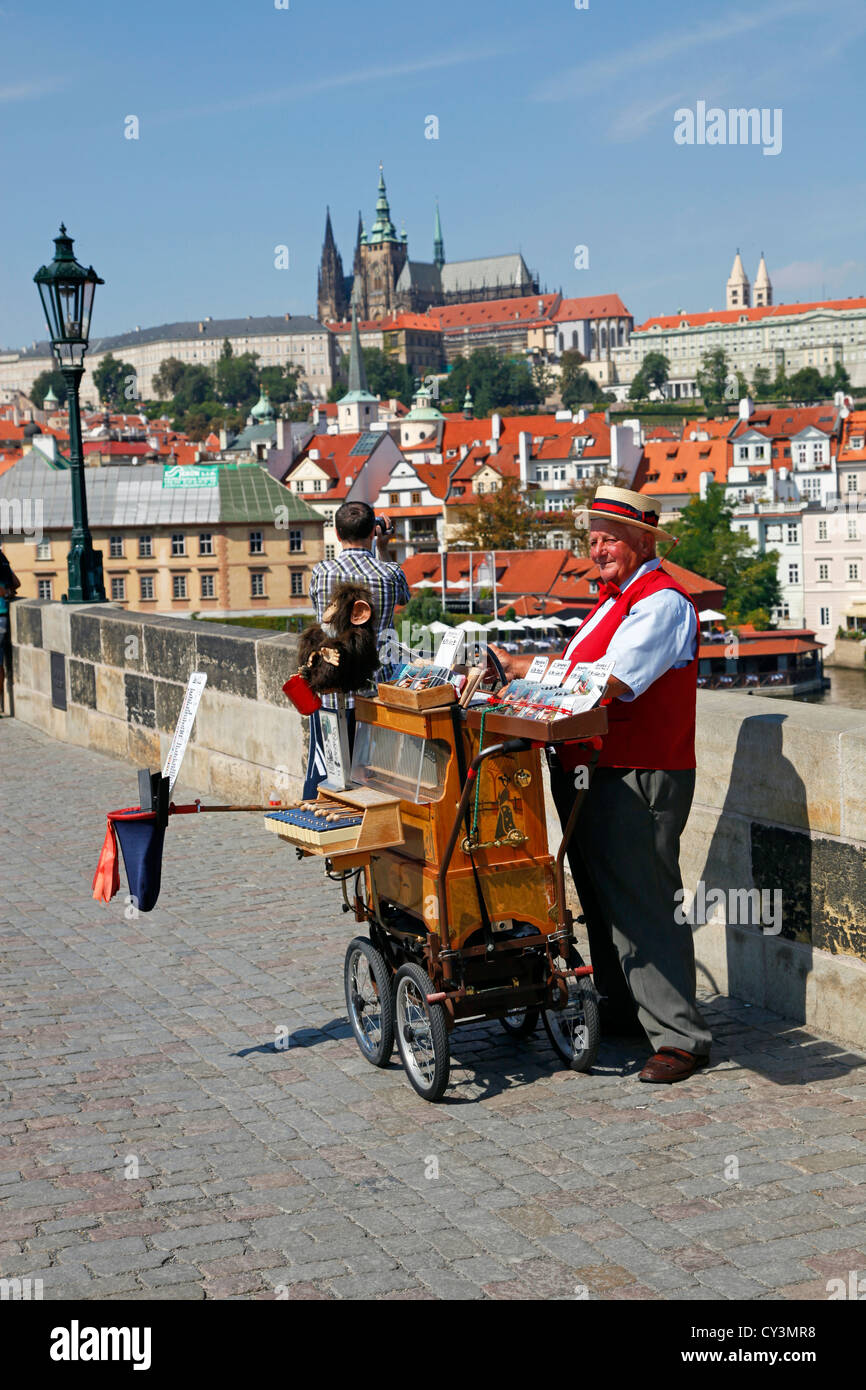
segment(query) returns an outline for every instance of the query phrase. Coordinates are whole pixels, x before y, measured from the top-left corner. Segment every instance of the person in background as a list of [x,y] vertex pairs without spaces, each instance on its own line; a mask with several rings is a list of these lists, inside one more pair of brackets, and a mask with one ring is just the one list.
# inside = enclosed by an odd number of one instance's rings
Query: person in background
[[[372,507],[362,502],[347,502],[338,509],[335,516],[335,529],[341,544],[341,554],[333,560],[322,560],[312,571],[310,597],[315,609],[317,622],[321,622],[336,586],[347,581],[363,584],[370,590],[377,618],[377,642],[380,652],[393,626],[394,607],[409,602],[410,595],[405,576],[399,565],[389,560],[387,546],[394,532],[381,519],[377,519]],[[303,795],[305,799],[315,797],[318,785],[326,774],[318,712],[311,715],[309,756]],[[346,696],[347,718],[350,752],[354,741],[354,698]],[[336,696],[325,695],[322,703],[325,708],[337,709]],[[381,667],[377,678],[384,679],[388,672]],[[371,552],[375,534],[376,553]]]
[[10,653],[9,636],[9,604],[21,582],[14,573],[5,554],[0,549],[0,713],[5,713],[5,684],[6,668]]

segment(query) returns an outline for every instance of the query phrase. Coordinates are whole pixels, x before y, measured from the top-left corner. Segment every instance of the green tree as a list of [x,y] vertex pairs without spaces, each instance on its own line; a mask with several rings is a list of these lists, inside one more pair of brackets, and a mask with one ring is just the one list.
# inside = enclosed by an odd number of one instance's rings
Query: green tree
[[777,368],[771,392],[771,398],[775,400],[783,400],[790,399],[790,383],[785,371],[784,365],[780,363]]
[[725,391],[729,376],[729,369],[727,357],[723,349],[719,348],[704,354],[696,377],[698,388],[705,405],[710,406],[721,404],[725,397]]
[[541,359],[534,361],[530,369],[532,380],[541,403],[545,402],[553,392],[556,382],[556,376],[547,363]]
[[[267,390],[271,403],[276,407],[295,402],[297,398],[297,384],[300,373],[299,369],[286,366],[276,365],[261,369],[259,376],[260,386]],[[309,415],[309,406],[305,409]]]
[[576,349],[568,349],[561,354],[560,361],[561,372],[559,385],[560,395],[564,408],[574,410],[579,406],[596,402],[602,394],[601,389],[591,376],[582,368],[587,359]]
[[753,375],[752,389],[756,400],[761,401],[765,401],[769,399],[772,391],[772,386],[769,368],[759,365],[755,369]]
[[641,369],[641,373],[645,379],[649,388],[656,390],[663,396],[665,386],[669,380],[670,362],[667,356],[659,351],[651,351],[646,354]]
[[837,361],[834,366],[833,372],[824,378],[828,396],[832,396],[837,391],[842,391],[849,394],[852,388],[849,373],[842,363]]
[[483,417],[508,407],[537,406],[540,400],[538,391],[525,362],[508,358],[491,347],[473,351],[467,359],[459,355],[454,361],[445,383],[440,388],[443,395],[452,401],[458,410],[462,406],[467,387],[471,388],[475,416]]
[[163,360],[153,378],[153,388],[159,399],[168,400],[174,397],[184,377],[186,370],[186,364],[176,357],[170,357]]
[[[101,402],[115,409],[129,406],[130,402],[137,399],[135,392],[136,370],[131,364],[119,361],[109,352],[93,372],[93,380]],[[129,394],[131,388],[134,394]]]
[[641,368],[636,374],[630,386],[628,396],[630,400],[640,401],[647,400],[649,395],[649,384]]
[[819,370],[813,366],[808,366],[800,369],[789,379],[788,386],[791,399],[804,402],[808,404],[824,399],[827,392],[826,384]]
[[45,396],[51,387],[61,406],[66,402],[66,386],[62,373],[58,370],[47,370],[42,372],[35,378],[29,394],[34,406],[38,409],[42,409]]
[[[215,375],[215,394],[217,399],[225,403],[235,405],[242,409],[254,405],[260,393],[259,375],[257,370],[258,354],[250,351],[236,356],[231,349],[230,343],[226,340],[223,347],[223,351],[216,364]],[[224,350],[229,347],[228,355]]]

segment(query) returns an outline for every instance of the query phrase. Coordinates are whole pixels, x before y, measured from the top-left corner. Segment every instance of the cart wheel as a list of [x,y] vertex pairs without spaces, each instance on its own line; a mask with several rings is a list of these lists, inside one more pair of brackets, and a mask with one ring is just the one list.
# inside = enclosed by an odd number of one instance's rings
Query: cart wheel
[[392,1053],[394,1037],[394,1008],[390,973],[382,955],[367,939],[358,937],[351,942],[346,952],[344,974],[345,993],[349,1017],[356,1040],[365,1058],[374,1066],[386,1067]]
[[427,1004],[427,995],[434,992],[433,984],[425,971],[415,964],[404,964],[397,972],[395,983],[396,1036],[399,1052],[410,1083],[422,1098],[432,1101],[439,1100],[447,1086],[450,1072],[450,1054],[448,1033],[442,1004]]
[[[600,1023],[597,999],[591,975],[576,979],[570,978],[568,986],[569,1001],[561,1010],[547,1009],[543,1010],[544,1025],[553,1048],[565,1064],[574,1071],[589,1072],[597,1057],[600,1038]],[[569,961],[570,967],[581,964],[580,958],[575,951]],[[564,964],[560,956],[556,964]]]
[[539,1009],[532,1007],[526,1007],[512,1010],[500,1019],[501,1026],[509,1036],[516,1039],[528,1037],[535,1031],[539,1020]]

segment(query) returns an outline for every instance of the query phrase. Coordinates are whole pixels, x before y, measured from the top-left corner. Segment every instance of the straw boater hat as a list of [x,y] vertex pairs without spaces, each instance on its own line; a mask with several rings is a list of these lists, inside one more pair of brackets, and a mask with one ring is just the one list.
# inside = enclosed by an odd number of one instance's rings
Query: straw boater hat
[[595,518],[613,520],[651,532],[662,539],[674,541],[675,537],[658,526],[660,504],[657,499],[623,488],[604,485],[598,488],[589,507],[579,508],[574,515],[577,526],[590,526]]

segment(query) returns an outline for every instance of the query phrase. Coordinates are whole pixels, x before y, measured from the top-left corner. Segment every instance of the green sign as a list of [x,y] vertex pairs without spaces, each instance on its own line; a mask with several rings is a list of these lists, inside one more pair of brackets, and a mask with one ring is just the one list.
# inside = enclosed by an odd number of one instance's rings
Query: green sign
[[175,465],[164,467],[163,472],[162,487],[167,488],[218,488],[218,469],[213,466]]

